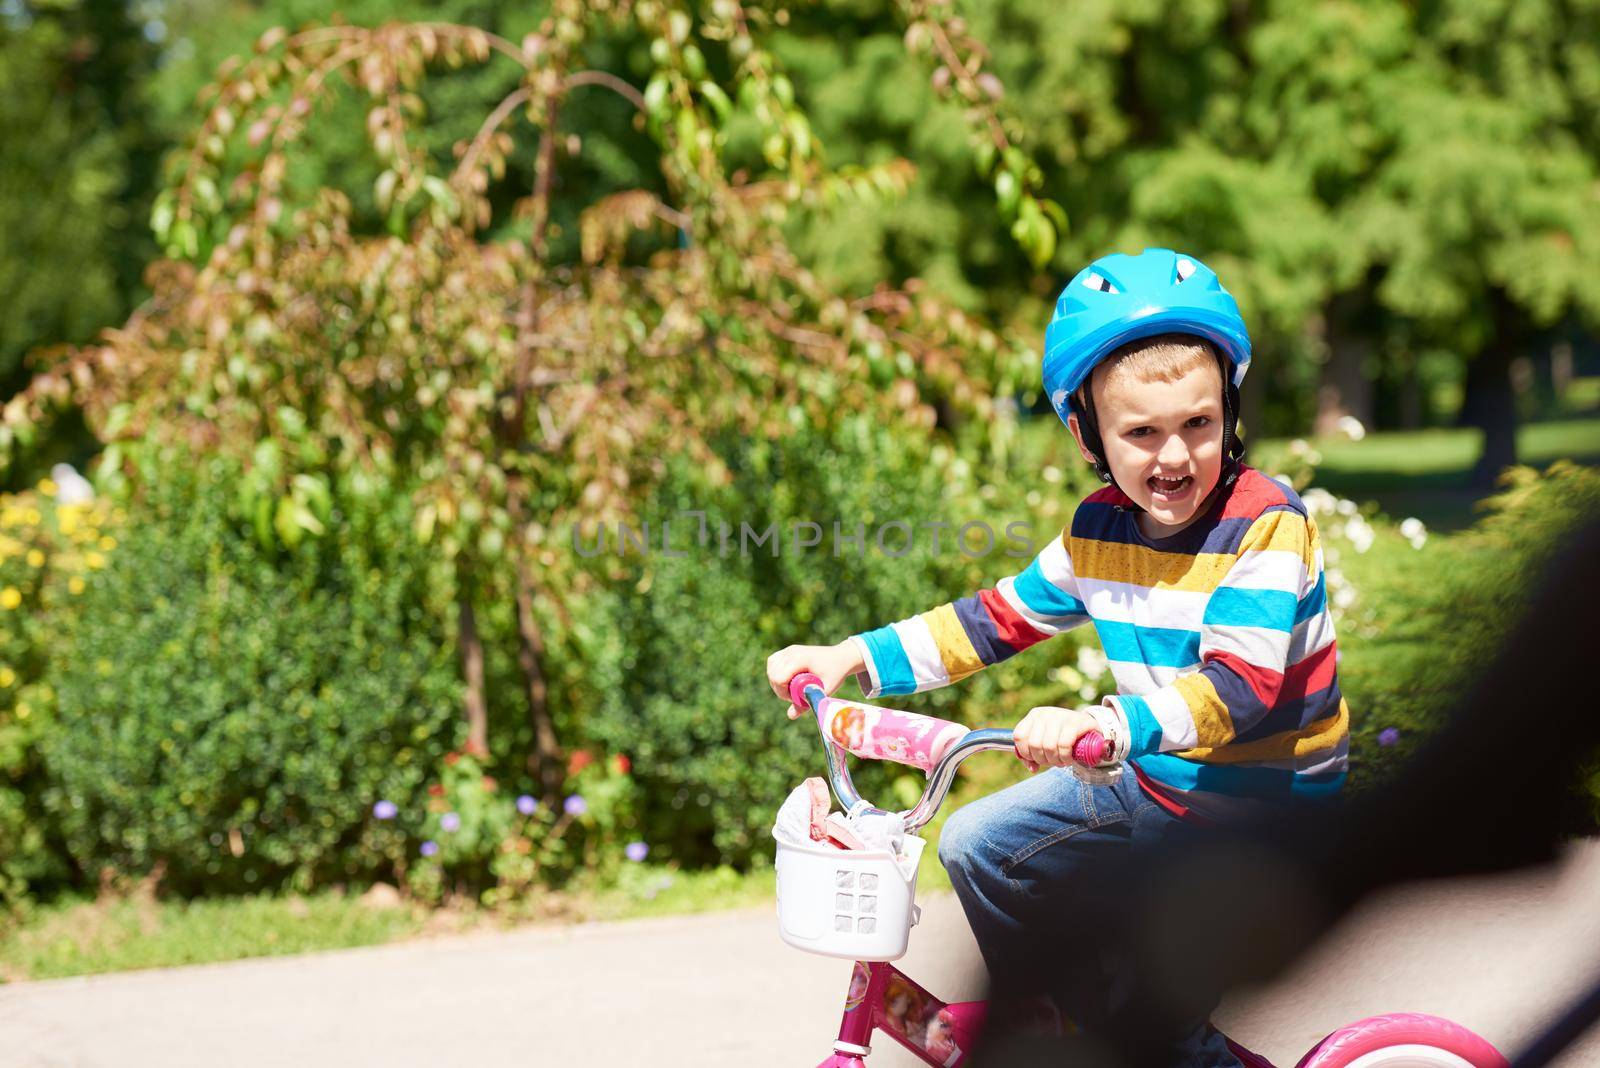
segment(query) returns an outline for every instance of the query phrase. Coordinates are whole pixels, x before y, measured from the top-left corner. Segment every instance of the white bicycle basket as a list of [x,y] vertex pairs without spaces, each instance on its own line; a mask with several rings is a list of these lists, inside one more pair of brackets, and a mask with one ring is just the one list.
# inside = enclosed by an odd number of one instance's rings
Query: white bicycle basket
[[920,858],[926,841],[907,833],[902,861],[887,851],[843,850],[808,841],[800,845],[776,835],[777,908],[781,938],[794,947],[820,955],[866,961],[891,961],[905,955],[911,927],[920,915],[914,901]]

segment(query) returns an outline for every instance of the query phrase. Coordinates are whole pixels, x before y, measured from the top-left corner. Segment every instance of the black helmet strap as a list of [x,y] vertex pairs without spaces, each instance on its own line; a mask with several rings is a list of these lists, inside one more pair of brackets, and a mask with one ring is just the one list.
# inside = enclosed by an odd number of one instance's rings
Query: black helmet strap
[[[1228,359],[1219,353],[1218,358],[1224,384],[1223,397],[1224,421],[1223,446],[1223,468],[1219,487],[1226,490],[1237,480],[1246,453],[1237,432],[1238,415],[1240,406],[1239,389],[1233,378]],[[1084,445],[1092,455],[1094,470],[1103,483],[1114,484],[1113,476],[1105,459],[1105,451],[1088,380],[1070,396],[1071,410],[1078,415],[1080,431]]]

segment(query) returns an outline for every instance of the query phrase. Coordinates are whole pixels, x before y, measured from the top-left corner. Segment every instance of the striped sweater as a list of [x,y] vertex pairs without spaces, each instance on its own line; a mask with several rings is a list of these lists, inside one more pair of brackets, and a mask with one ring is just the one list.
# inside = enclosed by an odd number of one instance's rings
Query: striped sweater
[[1320,536],[1304,505],[1290,489],[1246,466],[1237,481],[1208,508],[1206,515],[1170,538],[1150,539],[1139,529],[1131,501],[1114,486],[1097,491],[1079,505],[1067,530],[1043,549],[1027,569],[987,590],[852,638],[866,661],[865,695],[905,694],[948,685],[1084,622],[1094,623],[1118,687],[1115,698],[1132,728],[1130,757],[1147,789],[1204,815],[1221,816],[1255,807],[1259,802],[1329,797],[1344,783],[1348,751],[1348,711],[1337,684],[1335,637],[1327,603]]

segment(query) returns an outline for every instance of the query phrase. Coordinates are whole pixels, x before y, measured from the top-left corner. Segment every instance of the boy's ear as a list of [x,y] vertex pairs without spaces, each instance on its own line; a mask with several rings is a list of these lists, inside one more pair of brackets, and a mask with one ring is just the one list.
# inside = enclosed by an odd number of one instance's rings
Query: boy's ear
[[1077,444],[1083,459],[1092,466],[1099,462],[1099,458],[1085,445],[1079,418],[1076,411],[1068,414],[1068,427]]

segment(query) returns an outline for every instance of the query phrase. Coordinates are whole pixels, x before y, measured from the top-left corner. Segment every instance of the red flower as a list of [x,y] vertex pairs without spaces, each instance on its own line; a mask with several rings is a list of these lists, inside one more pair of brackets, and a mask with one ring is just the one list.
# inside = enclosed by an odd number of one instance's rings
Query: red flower
[[482,777],[482,785],[487,791],[494,792],[497,788],[497,781],[491,776],[486,775]]
[[613,766],[616,772],[623,775],[628,775],[631,771],[632,766],[631,761],[625,754],[617,754],[613,760]]
[[444,788],[441,783],[429,784],[428,791],[429,795],[435,797],[441,797],[444,793]]
[[568,770],[568,775],[575,775],[594,762],[594,756],[589,751],[580,749],[574,752],[569,759]]
[[453,751],[446,754],[444,761],[447,766],[454,766],[460,759],[460,753]]

